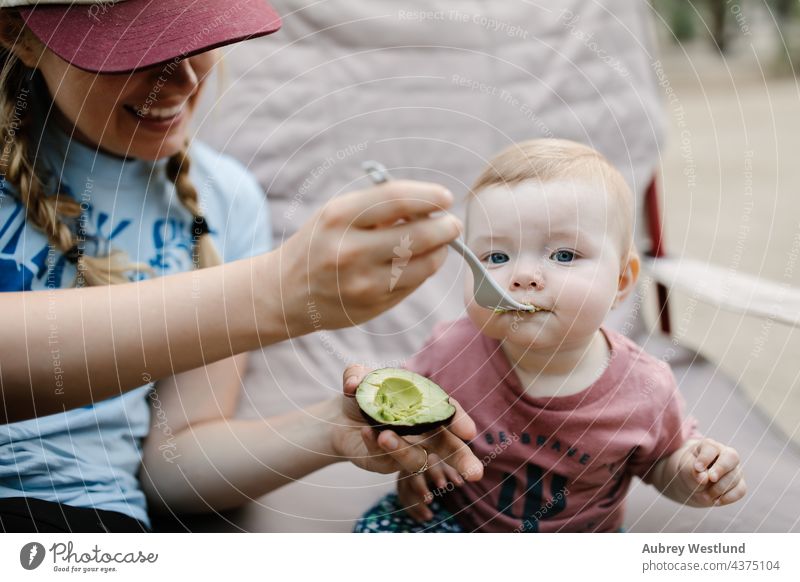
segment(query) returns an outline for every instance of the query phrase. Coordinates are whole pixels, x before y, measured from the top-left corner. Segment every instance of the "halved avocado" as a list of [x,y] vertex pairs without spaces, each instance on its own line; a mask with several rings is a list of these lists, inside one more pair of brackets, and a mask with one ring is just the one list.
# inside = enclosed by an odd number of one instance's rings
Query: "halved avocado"
[[356,392],[356,399],[362,414],[369,423],[380,430],[391,429],[400,435],[410,435],[421,434],[447,424],[454,416],[456,409],[450,402],[447,393],[430,379],[407,370],[398,368],[384,368],[372,372],[363,379]]

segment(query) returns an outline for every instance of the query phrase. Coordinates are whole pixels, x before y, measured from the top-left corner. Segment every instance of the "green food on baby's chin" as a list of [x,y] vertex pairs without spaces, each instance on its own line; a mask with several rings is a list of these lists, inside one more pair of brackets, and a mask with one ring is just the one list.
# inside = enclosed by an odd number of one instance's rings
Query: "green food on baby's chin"
[[362,414],[371,425],[380,430],[391,429],[400,435],[421,434],[450,423],[456,411],[445,391],[431,380],[408,370],[397,368],[384,368],[372,372],[365,377],[356,390],[356,399]]

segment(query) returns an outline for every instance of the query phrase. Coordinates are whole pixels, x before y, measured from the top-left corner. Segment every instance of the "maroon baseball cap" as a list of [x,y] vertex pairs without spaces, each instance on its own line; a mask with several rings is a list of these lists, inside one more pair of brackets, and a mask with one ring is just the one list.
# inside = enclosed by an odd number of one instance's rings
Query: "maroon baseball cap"
[[38,4],[34,7],[19,7],[19,11],[30,29],[51,51],[74,66],[91,72],[106,73],[118,73],[129,72],[183,58],[218,47],[275,32],[281,27],[281,20],[276,11],[264,0],[114,0],[95,1],[88,0],[88,3]]

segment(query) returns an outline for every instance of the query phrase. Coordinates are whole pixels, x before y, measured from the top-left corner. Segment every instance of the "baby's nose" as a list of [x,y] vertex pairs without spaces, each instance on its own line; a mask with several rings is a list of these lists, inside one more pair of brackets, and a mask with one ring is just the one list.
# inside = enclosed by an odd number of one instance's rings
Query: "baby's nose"
[[515,274],[512,283],[513,288],[518,289],[541,289],[543,285],[543,281],[542,272],[538,271]]
[[530,287],[531,288],[539,288],[540,286],[541,285],[537,281],[533,279],[526,283],[518,281],[514,281],[513,286],[516,288]]

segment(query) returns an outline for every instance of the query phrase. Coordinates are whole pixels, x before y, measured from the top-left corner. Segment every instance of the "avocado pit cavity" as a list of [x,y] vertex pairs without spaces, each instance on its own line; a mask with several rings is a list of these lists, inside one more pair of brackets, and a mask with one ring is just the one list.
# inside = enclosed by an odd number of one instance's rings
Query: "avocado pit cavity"
[[413,416],[422,407],[423,395],[412,382],[399,378],[389,377],[381,383],[376,394],[375,402],[378,407],[377,412],[383,420],[390,422],[403,420]]
[[365,377],[356,391],[356,399],[362,414],[369,423],[380,430],[389,428],[401,435],[420,434],[446,424],[452,419],[455,413],[455,408],[450,402],[449,397],[444,390],[431,380],[407,370],[398,368],[387,368],[374,371]]

